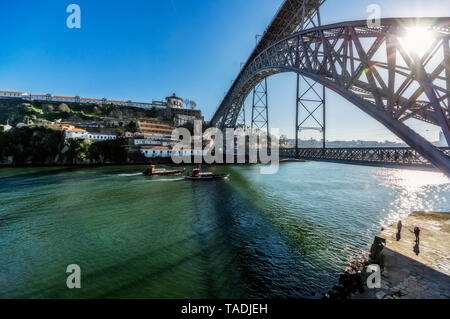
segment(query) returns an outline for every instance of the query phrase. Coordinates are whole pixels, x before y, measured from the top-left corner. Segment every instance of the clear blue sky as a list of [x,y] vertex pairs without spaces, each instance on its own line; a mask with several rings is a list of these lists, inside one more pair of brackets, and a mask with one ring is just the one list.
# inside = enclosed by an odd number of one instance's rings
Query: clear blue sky
[[[255,34],[262,34],[283,0],[156,0],[152,1],[136,0],[119,1],[101,0],[2,0],[0,4],[0,34],[2,42],[0,53],[0,89],[41,93],[47,93],[142,101],[161,99],[174,92],[181,96],[195,100],[207,119],[211,117],[238,72],[240,63],[246,60],[255,43]],[[450,16],[450,10],[447,0],[351,0],[328,0],[322,8],[323,24],[348,20],[367,19],[366,7],[371,3],[378,3],[382,9],[382,17],[403,16]],[[351,139],[396,140],[394,136],[373,120],[341,98],[328,92],[328,111],[329,140]],[[293,124],[295,93],[295,75],[286,74],[269,78],[271,126],[280,128],[282,133],[293,136]],[[82,29],[69,29],[66,25],[66,7],[72,3],[78,4],[82,11]],[[413,123],[430,139],[437,140],[438,130],[419,123]]]

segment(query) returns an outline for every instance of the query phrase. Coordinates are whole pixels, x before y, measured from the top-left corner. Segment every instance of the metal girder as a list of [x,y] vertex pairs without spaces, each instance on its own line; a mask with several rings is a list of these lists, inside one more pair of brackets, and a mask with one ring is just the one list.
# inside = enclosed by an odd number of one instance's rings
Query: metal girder
[[[322,133],[322,141],[323,139],[322,147],[326,148],[326,121],[325,117],[326,113],[326,103],[325,86],[319,87],[315,87],[318,82],[313,82],[313,83],[302,75],[297,74],[297,88],[295,130],[295,147],[298,148],[299,132],[306,130],[317,130]],[[302,82],[304,85],[300,86]]]
[[258,84],[253,91],[252,112],[251,130],[264,131],[269,137],[268,105],[268,99],[267,78],[266,78]]
[[[394,148],[328,148],[324,149],[312,148],[301,148],[297,150],[294,148],[283,148],[279,150],[280,157],[285,158],[296,158],[308,160],[325,160],[352,163],[353,162],[358,162],[368,164],[399,164],[411,166],[430,166],[431,164],[418,152],[414,149],[405,147],[396,147]],[[444,153],[450,156],[450,148],[439,148]]]
[[245,104],[243,104],[241,109],[239,113],[236,125],[236,127],[242,127],[242,128],[245,132],[247,128],[246,121],[246,117]]
[[[324,0],[285,0],[279,9],[257,44],[255,48],[244,65],[238,77],[231,87],[233,88],[243,72],[253,60],[257,56],[269,46],[275,42],[289,35],[304,29],[317,26],[318,15],[320,6],[326,1]],[[224,119],[225,108],[229,108],[231,89],[225,97],[223,102],[214,115],[211,121],[212,123],[216,123],[220,120],[227,122],[231,121],[228,119]],[[237,107],[241,107],[242,104],[238,106],[233,105],[233,110]],[[225,105],[227,107],[221,107]]]
[[[448,102],[450,95],[448,88],[449,61],[448,42],[450,35],[450,18],[393,18],[381,20],[381,24],[378,28],[368,27],[365,21],[353,21],[312,28],[292,34],[268,46],[256,56],[244,67],[212,120],[212,124],[221,127],[234,127],[236,117],[245,98],[257,84],[267,77],[281,72],[295,72],[311,79],[338,93],[381,123],[450,177],[450,158],[406,125],[405,121],[412,118],[440,126],[449,141],[449,109]],[[405,35],[409,28],[418,24],[427,26],[433,34],[434,41],[423,57],[419,58],[414,53],[403,47],[399,39]]]

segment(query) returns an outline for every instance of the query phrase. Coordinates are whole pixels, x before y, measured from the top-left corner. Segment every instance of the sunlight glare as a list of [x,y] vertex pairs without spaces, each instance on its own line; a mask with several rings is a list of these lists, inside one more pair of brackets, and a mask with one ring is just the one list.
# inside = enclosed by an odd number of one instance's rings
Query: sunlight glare
[[424,27],[419,27],[415,27],[409,28],[407,34],[403,37],[399,38],[401,45],[406,49],[409,54],[413,53],[417,54],[419,58],[423,57],[426,51],[429,49],[433,42],[433,34],[428,28]]
[[424,187],[430,185],[437,185],[446,184],[450,182],[448,178],[445,174],[438,172],[423,171],[413,170],[397,170],[393,177],[399,185],[407,189]]

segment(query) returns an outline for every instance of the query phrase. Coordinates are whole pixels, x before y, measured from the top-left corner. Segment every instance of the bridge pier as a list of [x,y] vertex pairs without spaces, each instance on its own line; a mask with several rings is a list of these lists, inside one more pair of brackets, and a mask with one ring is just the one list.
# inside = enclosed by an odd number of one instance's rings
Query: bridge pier
[[251,130],[256,129],[261,131],[265,130],[268,138],[270,137],[268,115],[268,99],[267,78],[262,81],[254,88],[253,93],[252,111],[252,115]]
[[[295,133],[295,147],[297,154],[299,148],[298,146],[299,132],[306,130],[316,130],[322,132],[322,148],[326,149],[326,89],[323,84],[321,90],[315,88],[316,82],[312,84],[303,76],[297,73],[296,104]],[[301,91],[301,82],[305,83],[305,90]],[[304,117],[302,117],[301,110],[306,111]],[[320,118],[318,113],[322,110],[322,115]]]

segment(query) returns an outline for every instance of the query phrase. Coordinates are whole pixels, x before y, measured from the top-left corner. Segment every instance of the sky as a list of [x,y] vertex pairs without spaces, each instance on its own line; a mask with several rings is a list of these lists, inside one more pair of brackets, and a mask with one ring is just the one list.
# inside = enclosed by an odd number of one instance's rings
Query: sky
[[[255,35],[263,33],[281,4],[282,0],[133,0],[122,1],[100,0],[0,0],[0,36],[2,40],[0,52],[0,90],[22,91],[36,94],[47,93],[62,95],[141,101],[160,100],[174,92],[181,97],[195,100],[207,120],[211,118],[239,71],[240,63],[246,61],[255,44]],[[445,0],[326,0],[321,12],[323,24],[354,20],[366,19],[369,15],[366,11],[368,5],[374,3],[380,5],[382,18],[399,16],[450,16],[450,7]],[[335,93],[327,90],[327,123],[329,140],[383,140],[400,141],[392,133]],[[269,78],[269,110],[270,126],[279,128],[281,133],[294,137],[295,93],[295,74],[283,74]],[[65,9],[73,3],[81,7],[81,29],[69,29],[65,23],[69,14]],[[425,137],[433,141],[438,139],[439,128],[419,122],[410,125]],[[320,137],[316,132],[302,134],[301,138]],[[247,100],[247,111],[251,107]]]

